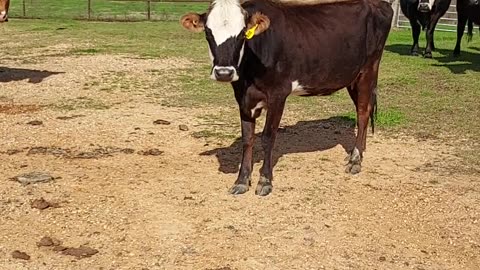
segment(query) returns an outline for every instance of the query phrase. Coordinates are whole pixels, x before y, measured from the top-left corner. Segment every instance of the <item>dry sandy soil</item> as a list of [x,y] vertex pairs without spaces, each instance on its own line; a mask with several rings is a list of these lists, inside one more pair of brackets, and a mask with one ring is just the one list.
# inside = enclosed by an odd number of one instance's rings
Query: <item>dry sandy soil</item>
[[[370,137],[361,175],[353,176],[344,173],[346,150],[350,148],[354,131],[334,119],[312,120],[287,112],[276,150],[277,161],[273,195],[263,198],[255,196],[253,189],[243,196],[231,196],[226,192],[235,179],[240,157],[239,140],[200,138],[191,135],[209,126],[201,117],[208,108],[178,108],[161,106],[159,100],[175,93],[175,84],[157,85],[156,80],[190,63],[183,59],[150,60],[130,58],[126,56],[80,56],[76,57],[49,57],[35,63],[27,63],[15,60],[3,61],[0,72],[0,269],[300,269],[480,269],[480,178],[477,170],[465,170],[461,160],[455,157],[453,147],[444,142],[403,137],[396,138],[380,133]],[[58,239],[64,247],[91,247],[99,252],[85,258],[68,255],[59,248],[37,246],[43,236]],[[24,185],[11,179],[17,175],[36,171],[50,173],[55,179],[50,182]],[[32,201],[42,198],[58,205],[41,210],[32,207]],[[122,91],[122,86],[109,87],[124,79],[136,86],[134,91]],[[11,257],[15,249],[29,254],[29,261]],[[257,151],[254,180],[258,178],[260,151]],[[153,125],[158,118],[169,121],[170,125]],[[190,130],[181,131],[178,125],[186,125]],[[147,91],[157,91],[157,95],[149,95]]]

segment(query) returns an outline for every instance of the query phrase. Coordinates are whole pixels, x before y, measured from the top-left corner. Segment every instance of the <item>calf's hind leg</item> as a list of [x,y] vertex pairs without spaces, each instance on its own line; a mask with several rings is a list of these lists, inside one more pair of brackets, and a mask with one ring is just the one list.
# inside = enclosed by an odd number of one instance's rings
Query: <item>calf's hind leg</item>
[[283,113],[285,105],[287,95],[279,97],[272,97],[268,102],[268,108],[265,125],[262,136],[262,144],[264,151],[264,161],[262,166],[260,170],[260,179],[257,185],[256,190],[256,195],[263,196],[270,194],[273,188],[272,184],[273,178],[273,167],[274,163],[273,156],[273,151],[277,134],[278,129]]
[[376,90],[378,74],[378,67],[379,59],[372,66],[361,73],[348,89],[350,95],[355,104],[357,113],[357,127],[358,127],[355,145],[348,159],[348,163],[346,169],[346,173],[356,174],[361,171],[361,164],[363,157],[363,153],[366,148],[366,138],[369,119],[372,117],[372,128],[373,126],[373,114],[376,104]]

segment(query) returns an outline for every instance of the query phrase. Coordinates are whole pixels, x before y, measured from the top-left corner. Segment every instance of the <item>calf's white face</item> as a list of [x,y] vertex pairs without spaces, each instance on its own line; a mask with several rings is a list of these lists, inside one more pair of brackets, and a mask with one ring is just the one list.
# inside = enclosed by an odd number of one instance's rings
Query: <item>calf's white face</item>
[[428,12],[432,11],[432,10],[435,0],[421,0],[419,1],[418,10],[421,12]]
[[200,32],[204,30],[209,47],[209,52],[213,67],[211,73],[211,78],[218,81],[225,82],[232,82],[239,80],[238,70],[244,55],[246,38],[245,34],[248,29],[252,28],[252,34],[249,38],[259,34],[267,29],[270,22],[267,16],[257,13],[251,16],[241,7],[239,0],[215,0],[211,5],[209,11],[204,14],[189,13],[182,17],[181,22],[184,28],[193,32]]
[[243,57],[245,39],[244,34],[246,23],[245,13],[237,0],[217,0],[212,3],[211,9],[207,17],[205,28],[209,45],[210,55],[212,59],[213,67],[211,77],[216,80],[229,82],[238,80],[238,76],[237,69],[240,64]]

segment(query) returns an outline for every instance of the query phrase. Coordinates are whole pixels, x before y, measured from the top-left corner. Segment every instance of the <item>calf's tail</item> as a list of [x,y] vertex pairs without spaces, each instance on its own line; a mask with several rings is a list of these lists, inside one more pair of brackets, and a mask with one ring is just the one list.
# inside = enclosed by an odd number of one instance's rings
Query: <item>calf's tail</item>
[[372,109],[370,114],[370,118],[372,130],[373,135],[375,131],[375,121],[377,118],[377,88],[375,88],[372,94],[372,98],[371,96],[372,102]]

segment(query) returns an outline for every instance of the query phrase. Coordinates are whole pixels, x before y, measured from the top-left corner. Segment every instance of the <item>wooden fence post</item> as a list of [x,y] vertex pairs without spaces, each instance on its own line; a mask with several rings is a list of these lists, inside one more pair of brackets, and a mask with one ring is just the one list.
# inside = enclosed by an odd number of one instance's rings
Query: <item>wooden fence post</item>
[[146,0],[147,2],[147,20],[150,21],[151,19],[151,0]]
[[88,20],[91,20],[91,0],[87,0],[88,5],[87,10],[87,14]]
[[26,0],[23,0],[22,5],[22,10],[24,19],[26,16],[26,2],[25,4]]
[[393,28],[397,28],[398,24],[399,12],[399,0],[393,0],[392,4],[392,8],[394,12],[394,14],[391,27]]

